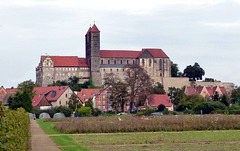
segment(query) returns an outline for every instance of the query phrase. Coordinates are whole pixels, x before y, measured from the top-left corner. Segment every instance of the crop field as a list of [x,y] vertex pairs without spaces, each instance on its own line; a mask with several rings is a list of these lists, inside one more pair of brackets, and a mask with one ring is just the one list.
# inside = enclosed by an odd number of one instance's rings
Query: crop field
[[[178,121],[176,119],[170,119],[176,116],[162,116],[156,118],[167,118],[173,123],[167,123],[168,127],[172,125],[171,129],[158,129],[154,131],[151,131],[149,126],[149,131],[143,132],[143,130],[139,131],[135,128],[130,131],[127,131],[128,127],[125,125],[133,125],[130,121],[134,123],[137,122],[131,117],[121,117],[121,121],[117,120],[118,117],[99,117],[77,118],[53,119],[46,121],[38,120],[38,122],[54,141],[65,151],[85,151],[89,150],[104,151],[114,151],[119,150],[123,151],[136,150],[152,151],[163,150],[171,151],[180,150],[218,150],[239,150],[240,146],[240,130],[238,130],[240,125],[240,116],[209,115],[199,117],[204,117],[196,124],[200,124],[201,129],[197,131],[193,130],[190,122],[197,122],[189,120],[196,116],[184,116]],[[119,130],[110,132],[107,128],[101,127],[100,123],[108,125],[114,119],[116,123],[122,122],[123,123],[130,122],[129,124],[119,124]],[[148,122],[141,123],[141,121],[149,121],[150,125],[157,124],[152,121],[158,121],[158,119],[148,117],[147,119],[141,117],[137,126]],[[74,128],[79,129],[80,125],[82,124],[88,128],[93,126],[94,122],[97,125],[93,127],[100,130],[88,129],[84,129],[84,131],[74,130]],[[65,126],[59,129],[59,125],[68,124],[66,123],[75,125],[75,127],[71,125]],[[106,127],[114,127],[111,129],[116,129],[113,125]],[[193,128],[200,128],[197,125]],[[179,122],[180,121],[182,122],[179,127]],[[202,123],[208,123],[207,126]],[[210,125],[210,129],[206,127]],[[82,121],[88,121],[85,123]],[[172,124],[176,122],[178,124]],[[183,125],[189,125],[186,127]],[[123,127],[126,130],[122,130]],[[188,122],[184,121],[187,119]],[[178,130],[175,125],[179,128]],[[197,115],[195,119],[197,119]],[[79,124],[72,124],[77,123]],[[228,129],[230,130],[223,130]]]

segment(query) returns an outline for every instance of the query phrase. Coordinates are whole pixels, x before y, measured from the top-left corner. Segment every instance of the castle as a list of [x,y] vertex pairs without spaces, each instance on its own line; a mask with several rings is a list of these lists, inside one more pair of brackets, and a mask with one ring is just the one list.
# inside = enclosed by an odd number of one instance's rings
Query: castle
[[75,76],[81,78],[81,83],[91,78],[94,85],[101,85],[105,82],[103,80],[106,73],[112,73],[116,74],[123,79],[124,75],[125,66],[129,64],[137,64],[143,67],[154,81],[162,83],[164,78],[171,77],[171,62],[168,56],[160,49],[149,49],[147,48],[140,51],[116,50],[100,50],[100,32],[95,24],[91,27],[90,27],[85,36],[86,47],[85,52],[86,58],[80,58],[76,56],[41,56],[40,62],[36,70],[36,83],[40,86],[47,86],[59,80],[67,80],[71,77]]

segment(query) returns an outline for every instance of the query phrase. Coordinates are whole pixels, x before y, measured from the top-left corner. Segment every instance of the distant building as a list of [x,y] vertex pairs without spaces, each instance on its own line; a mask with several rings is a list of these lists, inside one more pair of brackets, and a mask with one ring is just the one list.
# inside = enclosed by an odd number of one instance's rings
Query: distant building
[[89,100],[91,98],[93,103],[93,107],[96,108],[100,109],[102,111],[110,111],[112,110],[111,105],[109,100],[110,98],[109,88],[107,85],[105,88],[101,88],[87,89],[82,89],[81,91],[77,92],[78,97],[81,99],[84,104],[85,104],[85,102]]
[[173,111],[174,109],[174,105],[175,104],[171,103],[171,99],[167,96],[169,95],[158,94],[154,94],[149,100],[149,98],[147,99],[145,104],[144,107],[148,106],[157,108],[160,104],[164,105],[169,111]]
[[34,108],[35,107],[43,110],[44,109],[48,109],[52,107],[60,106],[60,105],[64,106],[68,106],[69,102],[69,99],[74,92],[72,90],[69,86],[53,86],[49,87],[35,87],[33,91],[35,94],[35,95],[32,100],[32,104]]
[[80,58],[76,56],[41,56],[40,62],[36,70],[36,82],[41,86],[47,86],[58,80],[67,80],[71,77],[75,76],[81,78],[81,83],[92,77],[93,85],[101,85],[105,82],[103,80],[106,73],[113,73],[117,74],[120,78],[124,78],[124,72],[126,65],[133,64],[137,64],[143,67],[154,81],[157,82],[163,83],[163,78],[171,77],[171,61],[168,56],[164,53],[162,49],[157,49],[147,48],[140,51],[122,50],[100,50],[100,32],[95,23],[88,31],[85,36],[86,46],[85,52],[86,58]]
[[229,95],[226,90],[225,87],[219,86],[206,86],[208,87],[204,86],[187,86],[185,89],[185,94],[188,95],[194,95],[198,94],[201,95],[205,98],[211,98],[216,92],[220,95],[219,96],[225,95],[223,94],[228,95]]

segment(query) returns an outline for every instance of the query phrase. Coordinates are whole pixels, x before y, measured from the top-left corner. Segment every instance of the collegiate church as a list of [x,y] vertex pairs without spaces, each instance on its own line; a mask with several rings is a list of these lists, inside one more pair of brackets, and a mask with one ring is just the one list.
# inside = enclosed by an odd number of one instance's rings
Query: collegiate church
[[129,64],[137,64],[143,67],[154,81],[162,83],[164,78],[171,77],[171,62],[168,56],[160,49],[145,48],[140,51],[118,50],[100,50],[100,32],[95,24],[91,27],[90,27],[85,36],[86,46],[85,53],[87,58],[80,58],[77,56],[41,56],[40,62],[36,70],[36,81],[39,86],[47,86],[59,80],[67,80],[71,77],[75,76],[81,78],[80,82],[83,82],[91,78],[94,85],[101,85],[105,82],[103,80],[106,73],[112,73],[117,74],[120,78],[124,77],[125,66]]

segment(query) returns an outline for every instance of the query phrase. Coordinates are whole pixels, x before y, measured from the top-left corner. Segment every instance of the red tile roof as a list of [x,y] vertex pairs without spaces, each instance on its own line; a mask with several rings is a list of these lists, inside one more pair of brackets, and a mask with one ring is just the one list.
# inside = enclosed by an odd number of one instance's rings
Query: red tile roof
[[15,92],[20,89],[17,88],[6,88],[6,92],[9,93],[17,93]]
[[139,55],[139,56],[145,52],[146,51],[147,51],[155,58],[169,58],[164,52],[162,49],[157,49],[149,48],[146,48],[142,49],[142,51]]
[[86,34],[86,35],[90,35],[89,34],[92,28],[90,26]]
[[141,51],[135,51],[119,50],[100,50],[100,57],[103,58],[137,58],[139,56],[140,52]]
[[169,99],[168,95],[153,95],[152,98],[153,99],[149,101],[149,105],[152,107],[156,107],[161,104],[162,104],[167,107],[169,107],[173,106],[173,103],[170,103],[170,97]]
[[186,94],[189,95],[193,95],[197,94],[196,89],[195,91],[195,87],[189,86],[191,87],[186,87]]
[[93,32],[100,32],[96,25],[94,24],[90,31]]
[[93,97],[93,93],[95,95],[99,93],[101,89],[102,91],[102,88],[96,88],[94,89],[82,89],[82,90],[77,92],[77,95],[83,103],[85,103],[85,99],[88,99]]
[[142,51],[120,50],[100,50],[100,57],[103,58],[137,58],[141,56],[145,51],[147,51],[155,58],[169,58],[163,51],[162,49],[142,49]]
[[67,88],[68,90],[69,86],[52,86],[48,87],[34,87],[33,93],[34,91],[36,95],[34,96],[33,101],[38,101],[38,100],[37,97],[38,99],[41,95],[45,95],[48,100],[49,101],[53,102],[56,101],[57,101],[57,100],[66,90]]
[[[88,67],[88,62],[86,58],[79,58],[76,56],[49,56],[54,63],[54,67]],[[45,60],[47,56],[41,56],[41,60],[43,61]]]

